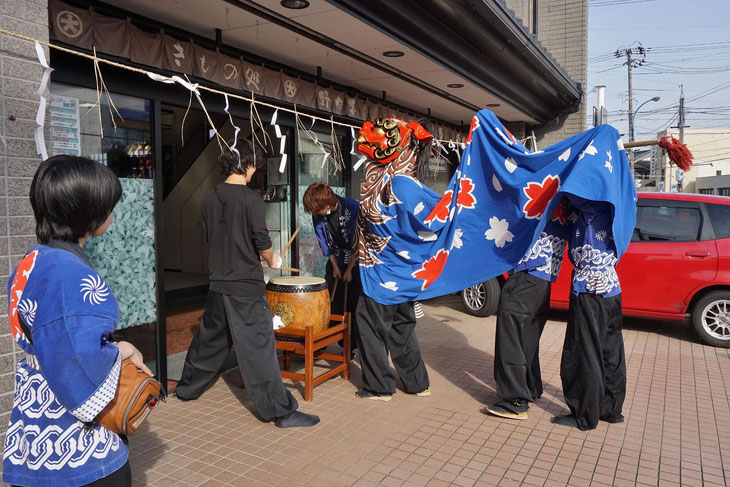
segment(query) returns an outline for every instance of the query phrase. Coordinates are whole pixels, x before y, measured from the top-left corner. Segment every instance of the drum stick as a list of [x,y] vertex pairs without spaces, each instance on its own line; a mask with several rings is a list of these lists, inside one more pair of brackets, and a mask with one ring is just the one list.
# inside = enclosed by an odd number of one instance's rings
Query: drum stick
[[[300,269],[298,268],[286,267],[281,267],[272,270],[278,270],[294,272],[299,273],[300,271]],[[265,268],[269,268],[271,267],[264,263],[262,263],[262,266]]]
[[301,229],[301,227],[297,227],[297,228],[280,253],[281,256],[283,256],[293,242],[294,240],[297,236]]
[[339,278],[336,278],[334,281],[333,290],[330,299],[331,303],[333,303],[336,293],[339,283]]

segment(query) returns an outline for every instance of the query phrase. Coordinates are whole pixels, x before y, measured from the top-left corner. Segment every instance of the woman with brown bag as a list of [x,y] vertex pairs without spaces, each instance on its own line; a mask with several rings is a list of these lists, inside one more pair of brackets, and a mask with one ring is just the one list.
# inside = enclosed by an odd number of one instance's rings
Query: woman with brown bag
[[111,343],[110,337],[118,322],[117,302],[107,285],[91,266],[82,249],[88,237],[102,235],[111,223],[113,208],[121,197],[122,187],[111,169],[86,158],[61,155],[49,158],[40,165],[31,183],[30,198],[36,220],[36,234],[39,242],[21,261],[9,279],[9,320],[13,338],[27,356],[18,362],[15,378],[14,403],[4,444],[3,481],[12,485],[97,486],[130,486],[131,478],[127,448],[117,434],[93,421],[112,399],[118,386],[121,362],[127,359],[151,377],[151,372],[143,363],[141,353],[128,342]]

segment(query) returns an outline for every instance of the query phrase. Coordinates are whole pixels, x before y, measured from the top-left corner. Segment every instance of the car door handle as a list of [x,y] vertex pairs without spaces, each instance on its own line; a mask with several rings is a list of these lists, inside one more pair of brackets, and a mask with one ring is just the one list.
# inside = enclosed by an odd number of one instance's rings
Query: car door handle
[[711,252],[707,251],[687,251],[685,255],[689,256],[690,257],[709,257]]

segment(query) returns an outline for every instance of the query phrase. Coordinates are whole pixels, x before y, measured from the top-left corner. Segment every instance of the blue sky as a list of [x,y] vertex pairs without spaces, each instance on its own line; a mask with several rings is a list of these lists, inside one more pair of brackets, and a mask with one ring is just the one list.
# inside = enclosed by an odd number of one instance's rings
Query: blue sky
[[730,141],[730,15],[730,0],[589,0],[588,52],[588,85],[585,89],[589,115],[596,102],[595,85],[606,84],[606,105],[609,112],[608,122],[622,133],[628,134],[628,96],[626,58],[618,59],[610,55],[623,46],[643,46],[646,50],[646,65],[633,69],[634,111],[643,102],[657,96],[661,97],[660,101],[646,103],[636,115],[636,140],[652,139],[658,131],[676,123],[680,90],[679,85],[684,84],[686,111],[686,124],[693,128],[727,128],[729,133],[724,135]]

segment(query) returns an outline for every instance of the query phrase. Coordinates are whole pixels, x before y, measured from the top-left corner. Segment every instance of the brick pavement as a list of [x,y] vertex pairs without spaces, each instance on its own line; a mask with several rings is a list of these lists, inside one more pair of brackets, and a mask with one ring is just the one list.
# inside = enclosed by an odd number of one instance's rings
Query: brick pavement
[[624,408],[625,424],[602,424],[590,433],[550,423],[551,416],[567,413],[560,389],[559,367],[566,314],[553,314],[543,334],[541,355],[545,395],[531,407],[527,421],[515,421],[486,416],[479,409],[496,399],[493,377],[494,318],[474,318],[464,314],[456,296],[432,300],[424,306],[427,316],[419,321],[418,335],[431,378],[433,397],[420,399],[400,392],[388,403],[365,401],[353,397],[360,383],[358,366],[354,366],[351,382],[336,378],[316,388],[313,403],[304,403],[301,386],[284,381],[300,402],[301,410],[321,415],[322,423],[313,429],[281,430],[251,415],[252,404],[233,373],[221,379],[196,402],[182,403],[173,398],[156,410],[146,425],[131,441],[131,461],[136,485],[166,486],[349,485],[368,486],[479,485],[725,485],[730,477],[730,378],[724,378],[723,370],[730,367],[730,352],[700,344],[685,325],[644,320],[624,320],[628,373],[628,392]]

